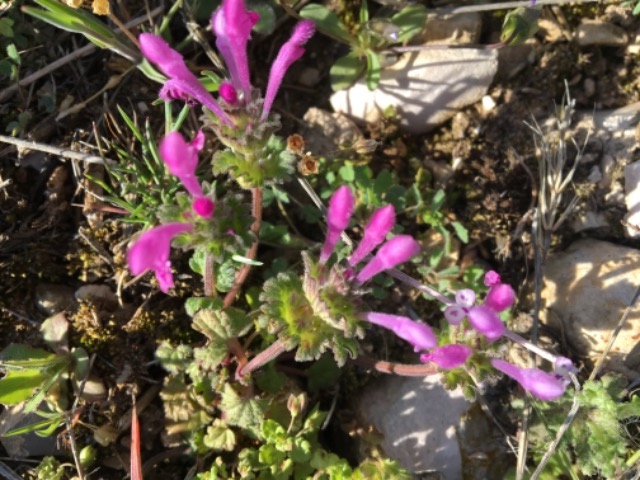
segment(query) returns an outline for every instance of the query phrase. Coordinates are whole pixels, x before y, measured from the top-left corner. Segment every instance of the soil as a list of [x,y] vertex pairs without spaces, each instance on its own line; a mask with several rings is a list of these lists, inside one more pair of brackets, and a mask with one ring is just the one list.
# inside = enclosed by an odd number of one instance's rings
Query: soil
[[[84,177],[86,165],[43,153],[0,144],[0,346],[16,343],[44,347],[38,327],[52,312],[43,310],[42,293],[68,286],[64,294],[56,295],[71,326],[70,345],[81,346],[95,356],[93,372],[109,388],[108,400],[83,410],[82,417],[88,423],[113,426],[131,406],[131,392],[146,393],[162,382],[163,371],[154,360],[155,348],[164,340],[191,342],[197,338],[182,307],[184,297],[200,294],[203,289],[190,278],[179,278],[176,291],[170,297],[137,283],[130,286],[124,258],[127,243],[138,227],[120,223],[117,208],[86,195],[97,188]],[[366,136],[380,142],[380,147],[366,159],[374,170],[393,169],[402,183],[409,187],[415,174],[415,160],[433,173],[435,187],[440,180],[453,200],[447,207],[447,216],[470,229],[470,241],[456,252],[459,265],[465,268],[473,264],[495,267],[510,285],[522,286],[531,275],[532,252],[527,215],[533,204],[537,169],[531,132],[524,120],[548,118],[561,101],[567,81],[578,110],[588,111],[619,108],[640,100],[637,80],[640,69],[638,55],[626,47],[580,46],[563,38],[550,40],[540,33],[525,46],[511,48],[519,71],[501,72],[488,93],[497,103],[488,113],[479,105],[469,106],[441,128],[426,135],[411,136],[401,132],[392,120],[383,124],[362,126]],[[2,129],[22,117],[30,117],[16,136],[61,148],[95,154],[98,140],[112,144],[106,155],[115,159],[114,148],[134,149],[132,135],[118,118],[117,105],[161,136],[163,117],[154,116],[158,87],[114,53],[98,49],[21,88],[0,106]],[[341,47],[317,34],[300,63],[291,70],[275,106],[283,117],[283,136],[298,132],[303,115],[310,106],[329,109],[329,67],[342,53]],[[29,36],[20,71],[21,79],[88,42],[83,37],[40,25],[37,36]],[[616,22],[633,38],[640,25],[627,9],[613,5],[592,4],[552,8],[544,16],[565,22],[564,29],[571,33],[584,18]],[[588,185],[589,167],[578,168],[575,184],[589,202],[605,212],[612,227],[587,233],[618,243],[632,244],[619,226],[624,211]],[[263,91],[274,49],[284,41],[292,21],[268,37],[257,37],[250,50],[255,86]],[[145,459],[168,449],[161,439],[163,427],[162,405],[157,394],[140,415]],[[89,284],[108,285],[117,296],[116,305],[74,301],[71,297],[79,287]],[[124,438],[99,454],[105,464],[116,468],[102,478],[123,478],[119,457],[127,458],[128,446]],[[482,43],[494,42],[500,30],[501,15],[485,13]],[[123,21],[145,13],[138,2],[113,2],[121,5],[115,12]],[[309,89],[296,81],[307,66],[321,71],[318,85]],[[210,68],[201,48],[184,52],[194,70]],[[174,463],[155,478],[183,478],[189,464]],[[566,244],[582,234],[564,227],[554,237],[554,245]],[[59,120],[55,119],[64,106],[95,97],[80,110]],[[178,18],[170,26],[176,40],[186,33]],[[320,232],[302,231],[310,240],[321,241]],[[113,76],[121,76],[114,87],[100,93]],[[198,126],[194,113],[187,119],[187,127]],[[404,220],[407,230],[426,228]],[[76,435],[90,437],[90,430],[79,428]],[[460,167],[451,171],[451,159],[460,159]],[[0,90],[12,84],[4,77]],[[25,26],[33,21],[18,14]],[[595,92],[584,89],[595,81]],[[444,181],[440,171],[451,173]],[[261,251],[269,258],[268,247]]]

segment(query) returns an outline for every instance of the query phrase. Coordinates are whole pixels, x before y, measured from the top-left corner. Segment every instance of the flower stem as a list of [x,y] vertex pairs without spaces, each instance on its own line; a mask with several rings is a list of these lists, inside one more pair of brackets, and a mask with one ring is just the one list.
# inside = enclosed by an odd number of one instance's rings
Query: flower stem
[[[254,220],[251,229],[255,236],[255,241],[247,253],[246,257],[253,260],[256,256],[259,244],[259,233],[262,221],[262,214],[263,210],[262,206],[263,194],[261,187],[254,187],[252,190],[252,213]],[[242,285],[248,276],[251,266],[248,264],[244,264],[239,271],[235,279],[234,284],[230,290],[226,295],[223,302],[223,308],[227,308],[232,305]],[[246,352],[236,337],[227,340],[227,344],[231,352],[236,356],[238,362],[237,377],[241,372],[248,362]]]
[[373,369],[382,373],[403,376],[425,376],[439,374],[438,367],[434,365],[420,364],[405,364],[376,360],[370,357],[361,355],[352,360],[353,363],[368,369]]
[[282,340],[278,339],[264,350],[255,356],[247,363],[243,365],[240,365],[236,371],[236,379],[240,380],[246,375],[256,370],[267,363],[276,358],[287,350],[287,348]]
[[[252,213],[254,220],[251,229],[255,236],[255,241],[245,256],[251,260],[255,259],[259,244],[259,233],[262,221],[262,203],[263,193],[261,187],[254,187],[252,190]],[[227,308],[232,305],[242,285],[248,276],[251,266],[248,264],[243,264],[236,276],[233,286],[225,296],[223,306]]]

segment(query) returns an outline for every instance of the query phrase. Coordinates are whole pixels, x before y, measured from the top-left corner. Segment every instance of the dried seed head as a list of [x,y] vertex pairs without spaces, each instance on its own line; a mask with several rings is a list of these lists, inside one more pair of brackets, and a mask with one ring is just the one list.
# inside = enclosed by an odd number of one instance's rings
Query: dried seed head
[[300,160],[297,165],[297,168],[300,174],[306,176],[310,175],[314,175],[318,173],[318,162],[316,158],[307,152]]
[[294,134],[289,136],[287,140],[287,149],[291,152],[295,154],[302,154],[304,150],[305,146],[305,142],[302,136],[298,134]]

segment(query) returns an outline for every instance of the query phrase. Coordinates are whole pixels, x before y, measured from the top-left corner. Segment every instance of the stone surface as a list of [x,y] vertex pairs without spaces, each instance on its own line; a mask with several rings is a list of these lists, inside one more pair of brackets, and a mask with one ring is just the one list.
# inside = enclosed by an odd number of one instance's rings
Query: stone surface
[[464,413],[472,406],[462,395],[461,390],[446,391],[441,384],[439,376],[415,377],[406,377],[387,376],[378,379],[368,387],[364,391],[358,399],[356,408],[365,423],[373,425],[384,437],[382,444],[385,454],[396,460],[405,468],[413,472],[437,470],[448,480],[457,480],[462,478],[462,461],[456,433]]
[[73,307],[75,303],[74,296],[74,290],[70,286],[45,283],[41,283],[36,287],[35,296],[36,307],[43,313],[47,315],[52,315],[64,310]]
[[344,115],[339,113],[333,113],[314,107],[308,109],[303,118],[305,122],[305,128],[302,133],[306,145],[305,149],[310,151],[313,155],[324,156],[335,156],[337,150],[351,147],[364,139],[363,135],[355,124]]
[[394,108],[401,122],[401,127],[411,133],[418,134],[427,132],[448,120],[461,108],[479,101],[486,93],[497,70],[497,54],[495,50],[482,50],[466,48],[427,50],[404,54],[397,63],[382,71],[379,85],[376,90],[370,91],[362,79],[348,89],[334,93],[330,100],[335,111],[343,113],[361,121],[376,122],[382,118],[384,111],[390,107]]
[[458,45],[479,43],[482,30],[482,18],[480,14],[476,12],[453,14],[432,14],[428,15],[423,31],[411,40],[413,44],[456,44]]
[[575,36],[577,43],[581,46],[597,45],[602,46],[625,46],[628,41],[628,37],[624,29],[613,24],[596,20],[583,20],[576,30]]
[[[595,360],[600,356],[624,311],[631,301],[640,282],[640,251],[599,240],[588,239],[575,242],[567,250],[550,256],[546,263],[544,284],[542,293],[543,305],[541,320],[562,332],[562,337],[582,354]],[[607,360],[613,364],[633,368],[640,366],[640,308],[636,307],[629,317],[612,348]]]
[[625,181],[625,201],[628,212],[624,219],[626,223],[625,227],[627,235],[632,238],[640,237],[640,161],[638,161],[626,166],[624,171]]

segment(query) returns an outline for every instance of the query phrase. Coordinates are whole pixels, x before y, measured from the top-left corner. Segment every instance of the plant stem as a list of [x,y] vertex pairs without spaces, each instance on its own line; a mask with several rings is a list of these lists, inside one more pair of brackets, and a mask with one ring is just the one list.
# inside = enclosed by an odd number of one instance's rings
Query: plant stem
[[[263,209],[262,205],[263,197],[263,193],[261,187],[254,187],[252,190],[252,213],[254,220],[251,229],[255,236],[255,241],[245,256],[251,260],[255,259],[259,244],[259,234],[261,226]],[[226,295],[223,302],[223,308],[227,308],[232,305],[242,285],[248,276],[251,266],[248,264],[243,264],[236,276],[233,286]],[[246,352],[240,343],[237,338],[232,338],[227,341],[228,348],[236,357],[238,361],[238,369],[236,375],[240,375],[247,362]]]
[[[254,187],[252,190],[252,213],[254,220],[251,229],[255,236],[255,241],[245,256],[251,260],[255,259],[259,244],[259,233],[262,221],[262,203],[263,193],[261,187]],[[251,266],[248,264],[243,264],[236,276],[233,286],[225,296],[223,306],[227,308],[232,305],[242,285],[248,276]]]
[[204,285],[204,292],[206,297],[216,297],[216,283],[214,267],[214,261],[213,256],[209,251],[206,255],[205,260],[204,273],[203,277]]
[[246,375],[256,370],[267,363],[276,358],[287,350],[287,348],[282,340],[278,339],[264,350],[252,358],[249,362],[244,365],[240,365],[236,371],[236,379],[241,379]]
[[437,374],[439,373],[437,366],[425,364],[405,364],[389,362],[387,361],[377,360],[367,356],[362,355],[352,360],[352,362],[365,368],[377,370],[382,373],[403,376],[425,376]]

